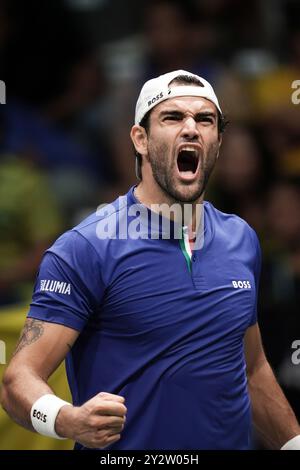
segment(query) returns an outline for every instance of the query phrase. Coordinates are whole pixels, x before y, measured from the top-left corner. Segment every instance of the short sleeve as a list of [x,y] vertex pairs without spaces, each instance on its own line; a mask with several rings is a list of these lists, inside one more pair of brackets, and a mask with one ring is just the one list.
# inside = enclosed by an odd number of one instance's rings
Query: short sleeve
[[250,234],[252,239],[252,245],[254,248],[254,259],[253,268],[254,272],[255,290],[255,305],[254,309],[249,326],[250,326],[254,325],[257,321],[257,310],[259,290],[259,285],[261,269],[262,256],[261,255],[261,249],[259,241],[257,236],[254,230],[251,228]]
[[98,312],[101,305],[104,289],[101,274],[101,267],[99,257],[93,246],[79,233],[75,231],[70,231],[60,237],[44,255],[36,280],[28,317],[50,322],[61,324],[80,331],[84,328],[89,319]]

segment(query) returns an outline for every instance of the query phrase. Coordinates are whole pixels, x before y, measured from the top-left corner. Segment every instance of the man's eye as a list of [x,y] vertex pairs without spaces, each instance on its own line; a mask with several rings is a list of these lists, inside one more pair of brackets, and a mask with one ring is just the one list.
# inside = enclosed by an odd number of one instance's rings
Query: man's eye
[[173,121],[178,121],[182,118],[180,116],[172,115],[168,115],[170,116],[165,116],[164,120]]
[[213,122],[213,118],[209,117],[200,117],[198,120],[198,122],[203,122],[213,124],[214,120]]

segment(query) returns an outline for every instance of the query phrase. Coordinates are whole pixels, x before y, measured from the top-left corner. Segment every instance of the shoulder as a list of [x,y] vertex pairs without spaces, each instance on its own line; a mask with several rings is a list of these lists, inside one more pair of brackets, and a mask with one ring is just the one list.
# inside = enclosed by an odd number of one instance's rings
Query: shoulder
[[117,199],[110,203],[100,205],[95,212],[94,212],[77,225],[73,230],[86,235],[93,233],[97,230],[97,226],[99,223],[105,223],[109,224],[110,220],[114,220],[125,212],[126,214],[126,209],[128,206],[128,200],[127,195],[121,195]]
[[[81,256],[83,263],[86,256],[98,255],[105,249],[108,242],[113,236],[112,232],[116,231],[116,221],[120,219],[120,214],[126,214],[127,200],[126,196],[121,196],[111,203],[99,206],[96,211],[91,214],[74,227],[61,235],[47,251],[55,254],[66,259],[76,256]],[[104,227],[109,228],[102,234]]]
[[210,202],[205,201],[205,210],[210,223],[213,228],[214,232],[222,236],[229,242],[238,242],[242,241],[250,244],[256,251],[259,247],[259,243],[257,235],[253,228],[242,218],[235,214],[231,214],[223,212],[214,207]]
[[236,214],[228,213],[223,212],[217,209],[211,202],[205,201],[205,209],[207,213],[211,220],[215,223],[223,226],[227,229],[231,227],[236,228],[238,227],[246,231],[254,232],[251,226],[243,219]]

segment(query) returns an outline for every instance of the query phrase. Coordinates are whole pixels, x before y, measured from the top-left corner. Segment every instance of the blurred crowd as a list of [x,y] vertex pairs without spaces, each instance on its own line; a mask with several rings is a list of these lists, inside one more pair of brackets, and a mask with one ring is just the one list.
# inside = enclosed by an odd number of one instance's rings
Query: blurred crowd
[[34,277],[44,250],[63,231],[72,226],[101,203],[110,201],[127,190],[135,182],[133,150],[129,135],[133,119],[135,102],[141,86],[147,78],[175,69],[185,69],[201,75],[212,83],[230,123],[225,133],[220,157],[206,197],[222,211],[239,214],[258,232],[263,252],[259,316],[266,354],[300,419],[300,369],[291,363],[292,342],[300,337],[300,105],[292,102],[293,82],[300,79],[300,5],[298,0],[270,0],[246,2],[239,0],[125,0],[25,0],[0,0],[0,79],[5,81],[7,89],[6,104],[0,106],[0,306],[29,300]]

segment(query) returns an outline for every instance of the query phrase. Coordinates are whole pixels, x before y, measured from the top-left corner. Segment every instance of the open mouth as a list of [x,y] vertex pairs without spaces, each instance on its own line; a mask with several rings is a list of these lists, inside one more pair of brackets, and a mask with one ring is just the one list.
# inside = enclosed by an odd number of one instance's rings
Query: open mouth
[[188,174],[195,174],[198,166],[199,156],[198,150],[193,147],[187,146],[181,148],[178,154],[177,159],[177,163],[178,169],[181,174],[183,173]]

